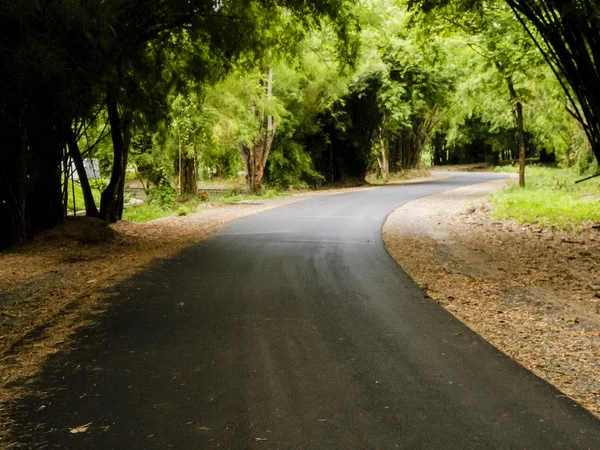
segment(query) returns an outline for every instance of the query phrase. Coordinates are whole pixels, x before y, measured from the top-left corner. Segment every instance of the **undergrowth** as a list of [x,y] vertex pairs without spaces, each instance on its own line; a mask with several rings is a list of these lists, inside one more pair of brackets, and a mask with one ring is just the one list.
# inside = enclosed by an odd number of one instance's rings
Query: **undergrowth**
[[153,203],[147,203],[142,205],[125,208],[123,212],[123,219],[133,222],[146,222],[174,215],[174,211],[173,208],[169,208],[159,204]]
[[[151,195],[149,202],[142,205],[126,208],[123,214],[123,219],[134,222],[146,222],[162,218],[174,216],[186,216],[197,211],[199,205],[202,201],[201,196],[175,199],[171,197],[162,195]],[[236,203],[236,202],[257,200],[278,198],[288,196],[290,193],[273,190],[267,190],[261,195],[256,195],[242,194],[225,196],[212,199],[210,200],[215,203]]]

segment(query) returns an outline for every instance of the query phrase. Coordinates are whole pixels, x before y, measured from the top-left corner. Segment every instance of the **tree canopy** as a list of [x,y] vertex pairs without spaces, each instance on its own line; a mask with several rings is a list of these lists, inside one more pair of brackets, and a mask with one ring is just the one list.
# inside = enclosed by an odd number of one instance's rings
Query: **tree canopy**
[[[198,194],[198,183],[207,178],[244,178],[250,191],[260,193],[264,185],[275,188],[312,187],[349,178],[363,178],[371,170],[385,180],[392,172],[433,164],[511,161],[532,158],[593,170],[592,154],[600,158],[600,116],[597,5],[593,2],[547,2],[543,0],[512,0],[488,2],[452,0],[424,0],[405,3],[391,0],[250,0],[118,0],[13,2],[0,0],[0,132],[0,246],[7,246],[63,221],[69,212],[69,180],[76,170],[87,214],[111,222],[121,219],[126,201],[125,187],[131,177],[139,178],[153,199]],[[86,178],[85,159],[92,157],[100,160],[101,176],[94,185]]]

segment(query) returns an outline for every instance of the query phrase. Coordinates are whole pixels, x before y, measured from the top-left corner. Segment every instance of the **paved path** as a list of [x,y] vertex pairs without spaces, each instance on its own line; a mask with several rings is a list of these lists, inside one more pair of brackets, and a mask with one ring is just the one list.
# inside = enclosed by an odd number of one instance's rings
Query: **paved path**
[[[600,449],[600,421],[489,345],[430,300],[399,268],[383,248],[380,233],[386,215],[404,201],[492,178],[491,174],[460,174],[450,179],[316,198],[245,218],[223,228],[219,234],[123,284],[108,313],[96,325],[80,333],[75,348],[52,358],[37,386],[49,394],[46,399],[30,398],[22,401],[13,416],[18,439],[27,446],[46,445],[51,448],[144,449],[246,449],[467,449],[471,448]],[[86,433],[71,434],[69,429],[90,423]]]

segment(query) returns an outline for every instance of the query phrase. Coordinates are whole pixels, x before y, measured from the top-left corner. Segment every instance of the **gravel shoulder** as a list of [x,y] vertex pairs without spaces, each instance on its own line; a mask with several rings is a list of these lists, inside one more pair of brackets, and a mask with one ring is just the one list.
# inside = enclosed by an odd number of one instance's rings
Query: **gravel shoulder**
[[26,389],[27,383],[40,369],[48,356],[67,346],[76,330],[104,311],[103,300],[110,297],[112,287],[159,260],[172,257],[184,248],[207,238],[217,229],[228,222],[250,215],[317,196],[337,194],[371,188],[371,187],[327,190],[298,194],[283,198],[227,204],[215,203],[201,204],[197,212],[184,217],[171,217],[146,223],[121,222],[108,227],[100,220],[81,218],[69,221],[65,225],[41,234],[34,240],[12,250],[0,253],[0,404],[18,395],[21,390]]
[[600,241],[600,232],[590,226],[577,233],[550,230],[491,219],[487,214],[487,195],[510,184],[513,180],[499,180],[458,189],[407,203],[390,215],[384,226],[383,237],[388,252],[409,275],[436,301],[493,345],[594,413],[600,415]]

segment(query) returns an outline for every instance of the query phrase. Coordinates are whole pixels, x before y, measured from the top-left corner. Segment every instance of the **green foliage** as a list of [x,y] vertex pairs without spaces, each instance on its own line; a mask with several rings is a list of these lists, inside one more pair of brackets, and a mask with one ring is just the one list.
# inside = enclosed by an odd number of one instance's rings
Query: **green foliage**
[[456,155],[479,155],[479,161],[493,162],[497,159],[513,159],[518,151],[515,139],[509,136],[515,133],[515,121],[513,113],[516,100],[523,104],[527,151],[529,156],[535,156],[542,152],[553,154],[560,160],[574,159],[584,146],[584,133],[565,109],[566,98],[562,89],[539,51],[509,8],[502,3],[491,2],[475,12],[465,13],[452,4],[427,16],[428,30],[438,32],[443,31],[446,36],[444,47],[452,54],[458,81],[456,99],[451,109],[446,114],[442,126],[446,148],[456,157],[449,156],[449,162],[476,162],[468,158],[462,159]]
[[268,185],[277,190],[292,188],[306,189],[309,185],[317,185],[324,181],[324,177],[312,168],[312,161],[309,155],[303,151],[302,145],[292,141],[290,141],[272,151],[269,158],[268,174],[267,179]]
[[[600,82],[597,58],[594,53],[600,34],[597,2],[578,2],[570,1],[555,3],[544,0],[508,0],[504,2],[492,2],[453,0],[410,0],[408,5],[425,13],[419,16],[426,22],[436,24],[435,33],[446,23],[445,30],[467,29],[469,34],[480,34],[479,43],[485,54],[499,56],[500,66],[515,78],[515,83],[520,84],[520,96],[526,99],[534,113],[526,120],[538,146],[550,149],[560,158],[572,161],[575,154],[581,153],[581,143],[575,149],[573,144],[582,141],[580,135],[584,134],[596,159],[600,159],[600,103],[596,88]],[[537,114],[546,110],[550,114]],[[528,59],[535,63],[529,66]],[[571,117],[565,112],[568,107]]]
[[172,206],[176,200],[178,195],[176,190],[169,184],[164,184],[156,187],[150,190],[150,194],[148,198],[148,204],[155,205],[161,208],[168,208]]
[[191,212],[189,208],[186,206],[181,206],[177,209],[176,214],[178,217],[187,216]]
[[[598,169],[592,156],[598,148],[597,91],[596,75],[568,69],[563,60],[587,61],[594,48],[596,15],[576,16],[590,5],[569,3],[570,8],[542,17],[532,35],[547,42],[553,31],[540,26],[549,22],[562,23],[583,40],[556,59],[562,36],[545,49],[583,104],[578,106],[557,80],[515,13],[528,17],[538,0],[509,0],[512,10],[504,2],[416,1],[429,14],[425,17],[406,10],[404,3],[391,0],[261,1],[151,0],[72,2],[19,2],[0,0],[0,57],[2,89],[0,93],[0,174],[9,181],[0,180],[0,215],[11,218],[0,226],[1,235],[34,231],[62,220],[59,167],[64,150],[64,130],[75,129],[84,156],[99,158],[103,177],[113,175],[114,155],[106,103],[115,99],[122,122],[119,131],[130,143],[128,179],[138,178],[149,191],[149,204],[126,211],[126,216],[147,219],[170,214],[187,214],[189,207],[176,204],[178,179],[193,192],[195,184],[184,181],[197,178],[237,184],[244,168],[239,149],[261,142],[260,108],[278,125],[266,168],[265,183],[275,189],[314,187],[348,177],[363,178],[368,169],[385,170],[384,157],[392,171],[430,164],[509,160],[516,155],[514,112],[516,102],[523,104],[528,157],[553,156],[561,167],[574,167],[579,174]],[[272,95],[266,95],[265,71],[273,70]],[[75,202],[83,208],[81,193],[77,188]],[[565,104],[571,108],[583,126],[566,111]]]
[[199,200],[195,199],[181,199],[168,203],[150,202],[137,206],[128,207],[124,209],[123,219],[134,222],[145,222],[173,216],[181,217],[189,215],[195,212],[198,208]]
[[[543,226],[555,226],[563,228],[577,226],[586,221],[600,222],[600,179],[594,179],[578,184],[574,182],[582,178],[575,171],[568,169],[557,169],[538,167],[528,167],[528,184],[526,188],[511,187],[491,197],[493,207],[492,216],[498,219],[513,219],[521,223],[535,224]],[[511,166],[495,168],[497,172],[516,173],[516,168]]]
[[[215,83],[237,65],[248,69],[284,54],[292,54],[311,29],[327,29],[341,61],[351,67],[356,53],[356,22],[352,14],[353,0],[216,1],[212,0],[177,0],[29,1],[19,2],[0,0],[0,64],[2,68],[0,100],[0,159],[2,163],[0,186],[0,215],[9,219],[0,223],[0,246],[25,238],[40,229],[58,224],[64,216],[61,200],[59,168],[68,131],[74,124],[78,134],[88,128],[101,129],[96,123],[103,119],[105,104],[109,102],[118,153],[127,148],[131,136],[137,155],[153,152],[151,159],[132,160],[143,174],[163,183],[170,173],[155,138],[164,143],[170,141],[164,130],[171,126],[170,107],[174,95]],[[120,179],[126,173],[119,156],[115,162],[106,147],[97,147],[105,174],[112,173],[110,188],[102,198],[115,203]],[[192,133],[196,129],[184,129],[187,124],[179,120],[179,134]]]

